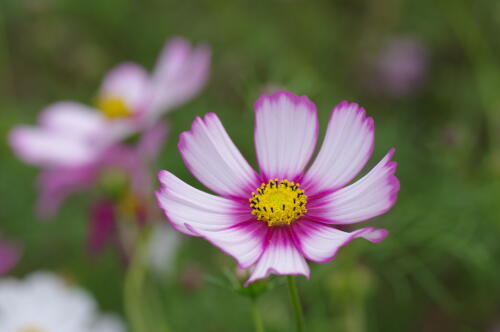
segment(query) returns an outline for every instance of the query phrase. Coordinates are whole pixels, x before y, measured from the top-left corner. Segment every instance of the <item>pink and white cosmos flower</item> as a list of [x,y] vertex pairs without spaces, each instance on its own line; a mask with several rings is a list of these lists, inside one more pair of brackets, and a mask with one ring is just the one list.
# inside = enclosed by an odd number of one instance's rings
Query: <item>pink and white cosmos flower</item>
[[237,260],[241,269],[251,268],[252,272],[247,284],[272,274],[309,276],[309,268],[306,259],[324,264],[334,258],[340,247],[359,237],[375,242],[381,241],[388,235],[386,230],[369,227],[350,232],[341,231],[338,226],[364,221],[387,212],[395,203],[400,184],[395,175],[396,163],[391,160],[394,150],[390,150],[374,168],[354,183],[349,184],[364,167],[371,156],[374,144],[374,120],[366,116],[364,109],[353,103],[342,102],[333,109],[325,138],[316,158],[305,171],[316,146],[318,131],[316,107],[307,97],[299,97],[289,92],[280,91],[270,95],[264,95],[256,102],[255,145],[260,173],[255,172],[243,157],[229,137],[217,116],[211,113],[195,120],[191,129],[180,136],[179,149],[186,164],[195,177],[218,196],[203,192],[185,183],[166,170],[160,172],[161,189],[157,193],[157,199],[167,218],[176,229],[185,234],[204,238]]
[[71,101],[58,102],[47,107],[41,113],[38,126],[17,126],[10,134],[10,142],[17,155],[26,163],[47,168],[68,166],[73,167],[92,162],[101,156],[103,151],[128,136],[155,124],[161,115],[187,101],[200,91],[208,77],[210,58],[210,49],[204,45],[193,47],[184,39],[175,38],[165,46],[151,75],[142,67],[134,63],[123,63],[111,70],[104,79],[98,94],[95,108]]

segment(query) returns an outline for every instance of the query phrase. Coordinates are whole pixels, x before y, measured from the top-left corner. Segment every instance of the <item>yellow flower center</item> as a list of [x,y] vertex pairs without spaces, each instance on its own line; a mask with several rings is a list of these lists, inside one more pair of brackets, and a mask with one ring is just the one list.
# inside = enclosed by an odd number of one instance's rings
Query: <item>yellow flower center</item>
[[101,110],[107,117],[112,119],[119,118],[130,117],[131,113],[126,103],[122,98],[109,96],[99,97],[97,104],[97,108]]
[[256,189],[257,193],[252,192],[252,198],[249,199],[252,210],[252,214],[256,216],[258,220],[266,221],[268,226],[285,225],[289,225],[307,212],[306,206],[307,198],[303,190],[299,189],[300,184],[285,180],[271,179],[268,184],[262,183],[261,187]]
[[18,332],[44,332],[45,330],[41,328],[34,326],[30,326],[32,325],[26,327],[22,327]]

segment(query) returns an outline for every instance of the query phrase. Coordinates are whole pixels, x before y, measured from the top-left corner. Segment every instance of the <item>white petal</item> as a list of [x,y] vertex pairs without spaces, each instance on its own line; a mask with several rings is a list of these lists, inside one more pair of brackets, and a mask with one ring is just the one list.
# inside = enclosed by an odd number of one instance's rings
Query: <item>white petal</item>
[[318,132],[318,122],[316,112],[316,107],[306,96],[300,97],[286,91],[280,91],[270,95],[263,95],[255,104],[256,119],[255,128],[255,146],[259,163],[260,169],[266,179],[275,178],[292,180],[301,175],[314,150]]
[[223,251],[237,260],[240,268],[245,269],[253,265],[261,255],[265,247],[265,238],[269,228],[265,222],[254,220],[240,223],[230,227],[220,230],[212,231],[195,229],[201,236]]
[[46,167],[78,166],[93,161],[96,157],[98,151],[91,145],[83,139],[66,135],[66,134],[38,128],[26,126],[18,126],[11,131],[9,138],[10,144],[20,159],[27,163],[39,166]]
[[160,206],[164,211],[174,228],[186,234],[191,235],[200,236],[197,231],[208,230],[221,230],[241,222],[248,220],[251,216],[249,208],[245,208],[239,203],[232,200],[212,195],[199,190],[185,183],[167,171],[161,171],[158,177],[163,187],[156,194]]
[[196,118],[192,125],[191,131],[184,132],[181,136],[179,144],[179,149],[186,164],[194,176],[207,187],[218,194],[229,197],[239,197],[247,199],[251,196],[251,192],[261,185],[258,176],[241,154],[229,137],[217,116],[214,113],[206,114],[204,119]]
[[370,172],[354,183],[337,191],[326,195],[315,200],[308,205],[308,212],[307,214],[310,218],[332,224],[349,224],[363,221],[377,216],[386,212],[395,204],[399,187],[399,182],[394,174],[396,170],[396,163],[390,160],[395,150],[393,148]]
[[150,86],[150,81],[148,73],[146,72],[144,68],[134,63],[126,62],[119,65],[111,69],[105,77],[101,86],[100,93],[100,98],[119,98],[125,102],[133,113],[135,113],[143,111],[147,100]]
[[362,237],[372,242],[380,242],[385,238],[388,232],[383,229],[379,229],[370,227],[361,229],[350,233],[341,231],[333,227],[320,223],[303,219],[293,225],[293,232],[298,246],[305,257],[310,260],[320,263],[326,263],[335,257],[340,248],[356,238]]
[[92,328],[92,332],[125,332],[126,330],[125,324],[123,322],[118,316],[112,315],[102,315],[97,321]]
[[350,104],[346,102],[342,102],[334,108],[328,126],[324,141],[318,155],[308,171],[306,173],[302,181],[303,187],[309,196],[324,191],[331,191],[339,188],[350,182],[362,169],[370,157],[373,149],[374,139],[374,132],[373,119],[365,116],[365,110],[354,103]]
[[106,125],[106,120],[98,110],[75,102],[67,101],[58,102],[48,106],[42,111],[39,120],[40,124],[45,128],[72,136],[83,137],[93,137],[103,131]]
[[276,228],[272,228],[266,240],[266,247],[264,252],[257,262],[251,276],[246,283],[246,285],[260,279],[266,278],[269,274],[290,275],[303,275],[309,278],[309,267],[304,258],[293,242],[292,236],[288,229],[275,227]]

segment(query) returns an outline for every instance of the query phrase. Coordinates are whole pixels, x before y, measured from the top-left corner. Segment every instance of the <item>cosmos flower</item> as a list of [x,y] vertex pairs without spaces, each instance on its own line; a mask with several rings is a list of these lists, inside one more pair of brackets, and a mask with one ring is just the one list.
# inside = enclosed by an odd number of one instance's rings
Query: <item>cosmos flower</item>
[[217,116],[211,113],[195,120],[190,131],[185,132],[180,136],[179,148],[185,163],[196,178],[219,196],[206,193],[185,183],[166,170],[159,173],[161,188],[157,193],[157,199],[167,218],[176,229],[185,234],[204,238],[237,260],[240,268],[253,270],[247,284],[272,274],[309,276],[309,268],[306,259],[323,264],[333,259],[340,247],[359,237],[375,242],[383,241],[387,234],[386,230],[368,227],[349,232],[340,230],[339,226],[365,221],[388,211],[395,203],[400,184],[395,175],[396,163],[391,160],[394,150],[390,150],[375,167],[354,183],[349,184],[364,167],[371,156],[374,144],[374,120],[366,116],[364,109],[353,103],[342,102],[333,109],[323,143],[315,159],[307,170],[305,169],[314,151],[318,134],[318,123],[315,105],[306,97],[299,97],[289,92],[280,91],[270,95],[264,95],[255,103],[255,145],[260,172],[256,173],[243,157],[229,137]]
[[12,241],[6,239],[0,236],[0,276],[7,273],[16,265],[20,258],[22,253],[22,250],[20,246]]
[[148,164],[158,154],[167,133],[167,128],[160,123],[144,132],[135,145],[117,144],[111,146],[98,155],[95,160],[80,165],[44,168],[38,177],[37,184],[39,193],[37,205],[37,212],[41,218],[50,218],[55,214],[62,203],[69,195],[96,186],[101,182],[108,183],[108,186],[124,187],[138,198],[146,197],[149,192],[149,180]]
[[64,280],[57,276],[47,272],[37,272],[22,280],[8,278],[0,280],[0,331],[7,332],[125,332],[125,328],[122,322],[116,316],[98,314],[96,302],[87,292],[82,289],[66,284]]
[[69,166],[75,167],[94,161],[100,157],[105,150],[122,139],[155,123],[162,114],[182,104],[199,92],[208,77],[210,50],[205,46],[191,47],[187,41],[177,38],[166,45],[159,58],[153,73],[149,75],[142,66],[132,63],[123,63],[111,70],[104,79],[97,97],[96,108],[69,101],[58,102],[49,106],[40,114],[38,126],[18,126],[10,133],[10,143],[17,155],[26,163],[46,168]]

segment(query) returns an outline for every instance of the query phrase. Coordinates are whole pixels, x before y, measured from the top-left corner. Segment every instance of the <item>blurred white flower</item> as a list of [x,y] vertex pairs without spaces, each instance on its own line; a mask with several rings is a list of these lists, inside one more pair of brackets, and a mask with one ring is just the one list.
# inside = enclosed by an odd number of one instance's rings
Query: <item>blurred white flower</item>
[[161,223],[154,226],[149,244],[148,252],[150,265],[153,271],[159,275],[163,275],[172,271],[170,268],[176,255],[180,240],[178,233],[171,228],[167,223]]
[[123,323],[117,317],[99,314],[95,300],[83,289],[69,285],[61,278],[51,273],[45,272],[37,272],[22,280],[10,278],[0,279],[0,331],[5,332],[122,332],[126,330]]

